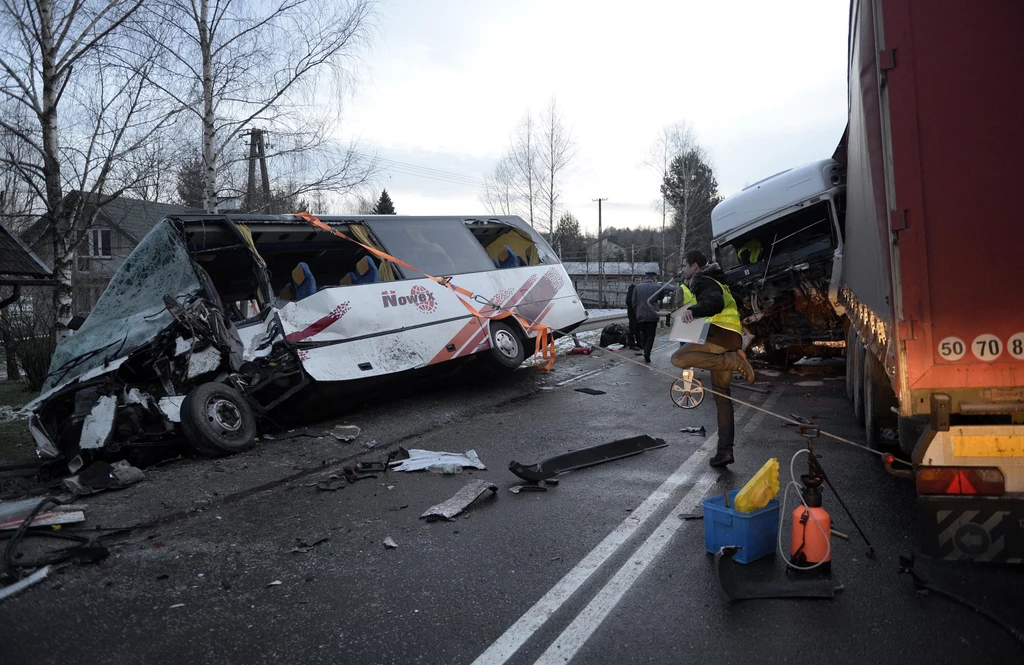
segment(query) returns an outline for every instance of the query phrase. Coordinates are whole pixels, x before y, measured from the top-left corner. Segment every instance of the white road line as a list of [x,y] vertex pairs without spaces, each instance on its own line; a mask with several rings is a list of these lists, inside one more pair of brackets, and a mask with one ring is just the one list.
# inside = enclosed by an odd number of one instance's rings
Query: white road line
[[715,474],[708,472],[700,477],[692,488],[659,526],[624,564],[614,576],[536,662],[535,665],[564,665],[572,659],[642,574],[661,553],[684,522],[678,518],[678,512],[689,512],[703,499],[715,482]]
[[[753,433],[760,425],[766,414],[762,412],[758,411],[754,415],[743,428],[742,431],[745,434]],[[759,407],[770,411],[786,389],[786,385],[782,385],[771,394]]]
[[699,449],[686,459],[652,494],[606,537],[496,641],[474,661],[472,665],[500,665],[506,662],[590,577],[610,557],[654,514],[659,510],[675,491],[689,480],[695,469],[717,445],[717,432],[710,436]]

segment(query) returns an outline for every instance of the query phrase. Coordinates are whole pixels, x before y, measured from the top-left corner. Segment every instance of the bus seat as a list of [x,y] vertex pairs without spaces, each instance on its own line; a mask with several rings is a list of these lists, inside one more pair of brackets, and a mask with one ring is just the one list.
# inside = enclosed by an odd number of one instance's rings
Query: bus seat
[[356,270],[347,274],[342,281],[343,284],[364,284],[379,283],[380,279],[378,269],[374,261],[368,256],[364,256],[356,265]]
[[498,267],[502,269],[519,267],[518,258],[512,250],[508,246],[504,246],[498,256]]

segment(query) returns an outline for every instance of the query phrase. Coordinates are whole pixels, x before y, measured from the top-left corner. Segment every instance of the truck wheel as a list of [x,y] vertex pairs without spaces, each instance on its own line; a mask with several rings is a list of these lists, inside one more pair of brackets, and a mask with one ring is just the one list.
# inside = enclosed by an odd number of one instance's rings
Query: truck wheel
[[853,347],[849,350],[853,356],[852,360],[853,374],[853,391],[852,400],[854,416],[858,421],[863,421],[864,415],[864,375],[863,368],[866,350],[855,331],[853,337]]
[[192,390],[183,400],[180,413],[182,428],[188,441],[201,454],[212,457],[218,457],[247,450],[254,442],[256,435],[255,418],[251,408],[240,392],[233,388],[219,383],[205,383]]
[[525,352],[523,342],[515,330],[507,324],[499,321],[491,321],[490,326],[491,347],[484,355],[488,366],[494,370],[505,371],[514,370],[520,366],[525,358]]
[[894,435],[897,427],[896,416],[891,409],[898,404],[888,378],[881,364],[874,355],[865,352],[863,363],[864,367],[863,378],[863,399],[864,421],[868,446],[878,450],[892,441],[882,435],[883,430],[890,429]]

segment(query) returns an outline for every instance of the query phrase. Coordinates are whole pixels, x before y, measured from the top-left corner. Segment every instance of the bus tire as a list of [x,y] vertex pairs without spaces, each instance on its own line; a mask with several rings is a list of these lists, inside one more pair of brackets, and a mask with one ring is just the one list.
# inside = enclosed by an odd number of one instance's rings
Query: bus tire
[[219,457],[244,451],[253,445],[257,434],[255,418],[252,409],[240,392],[229,386],[213,382],[200,385],[189,393],[183,400],[180,412],[181,425],[186,438],[196,451],[209,457]]
[[515,329],[502,321],[491,321],[489,329],[491,348],[484,353],[483,357],[490,368],[501,371],[511,371],[517,369],[523,362],[525,358],[524,342]]
[[881,363],[873,354],[865,353],[863,361],[863,399],[864,421],[867,442],[869,446],[877,450],[891,444],[892,438],[882,436],[883,430],[889,429],[895,431],[898,426],[896,416],[891,409],[898,404],[886,373]]

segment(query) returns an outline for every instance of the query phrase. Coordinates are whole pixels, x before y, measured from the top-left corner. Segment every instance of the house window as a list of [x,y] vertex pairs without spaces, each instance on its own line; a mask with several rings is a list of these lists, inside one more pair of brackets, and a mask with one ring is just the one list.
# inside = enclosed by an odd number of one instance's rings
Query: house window
[[88,231],[88,256],[92,258],[107,258],[111,257],[111,229],[94,228]]

